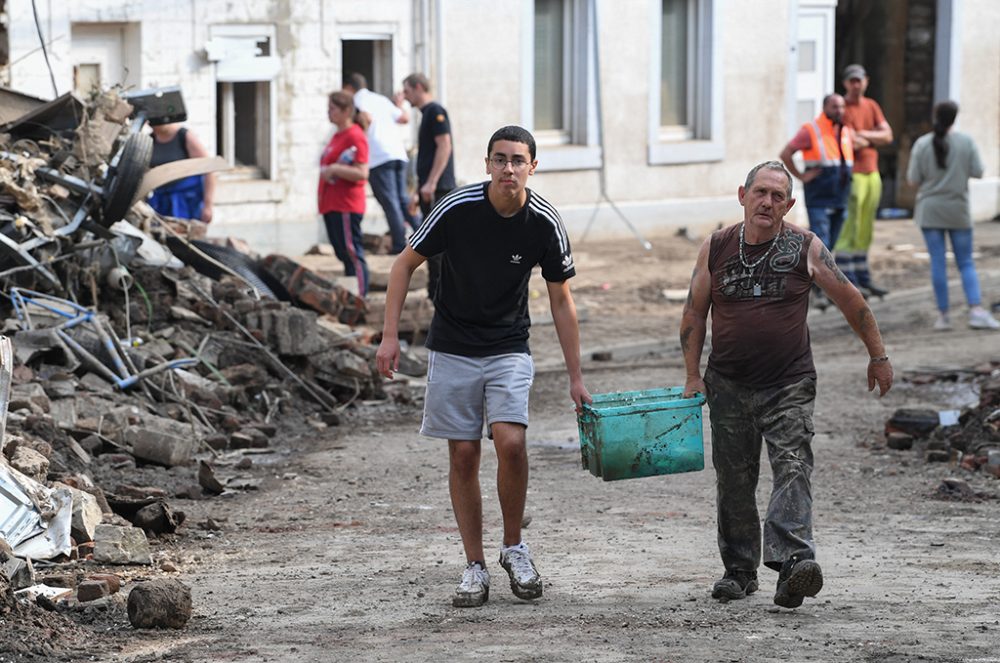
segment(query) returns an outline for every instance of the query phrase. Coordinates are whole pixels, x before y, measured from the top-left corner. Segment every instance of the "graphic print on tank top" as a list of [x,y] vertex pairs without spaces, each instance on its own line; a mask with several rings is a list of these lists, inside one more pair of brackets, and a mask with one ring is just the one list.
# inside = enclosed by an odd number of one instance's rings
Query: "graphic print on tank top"
[[739,301],[760,298],[769,298],[780,299],[785,296],[789,274],[799,263],[804,239],[802,235],[786,229],[773,240],[773,245],[755,247],[753,252],[748,251],[746,258],[751,265],[766,252],[770,251],[771,255],[760,264],[748,270],[743,264],[738,253],[734,255],[722,265],[722,274],[719,282],[721,295],[727,299]]

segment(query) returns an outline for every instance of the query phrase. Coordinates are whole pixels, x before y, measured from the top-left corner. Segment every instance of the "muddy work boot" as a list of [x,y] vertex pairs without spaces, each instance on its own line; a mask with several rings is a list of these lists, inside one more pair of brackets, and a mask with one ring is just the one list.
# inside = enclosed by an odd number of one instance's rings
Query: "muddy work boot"
[[543,589],[543,583],[533,562],[527,545],[522,543],[514,547],[502,549],[500,556],[499,563],[507,572],[509,576],[511,589],[516,597],[527,600],[541,598]]
[[752,571],[727,570],[724,576],[713,584],[712,597],[723,602],[742,599],[758,590],[757,573]]
[[478,607],[483,605],[488,601],[490,578],[489,573],[477,562],[472,562],[467,567],[464,572],[460,583],[456,589],[453,603],[453,607]]
[[820,566],[815,560],[792,558],[784,562],[780,571],[776,591],[774,598],[774,603],[784,608],[796,608],[802,605],[804,597],[813,597],[817,595],[823,586],[823,578]]

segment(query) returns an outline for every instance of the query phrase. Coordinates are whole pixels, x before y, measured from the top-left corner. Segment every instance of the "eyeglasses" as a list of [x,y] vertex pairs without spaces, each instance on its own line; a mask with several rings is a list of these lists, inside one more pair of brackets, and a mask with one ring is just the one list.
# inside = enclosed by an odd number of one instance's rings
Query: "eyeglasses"
[[509,162],[514,170],[522,170],[531,164],[530,162],[520,157],[515,157],[511,159],[497,155],[489,158],[489,162],[493,168],[500,170],[504,169]]

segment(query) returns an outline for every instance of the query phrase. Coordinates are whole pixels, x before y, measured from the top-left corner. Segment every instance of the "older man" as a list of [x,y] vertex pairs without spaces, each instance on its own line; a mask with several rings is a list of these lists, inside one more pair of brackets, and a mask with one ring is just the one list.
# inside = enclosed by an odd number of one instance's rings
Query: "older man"
[[[685,393],[705,392],[707,396],[712,432],[712,460],[717,473],[718,543],[726,574],[713,586],[712,596],[723,601],[743,598],[758,589],[757,570],[762,558],[761,527],[755,499],[762,441],[766,442],[773,475],[773,488],[763,528],[763,564],[779,573],[774,603],[792,609],[820,591],[823,581],[812,535],[811,450],[816,379],[806,319],[810,289],[815,282],[839,308],[868,351],[867,378],[869,391],[877,385],[881,396],[891,389],[893,372],[875,320],[863,297],[838,269],[827,247],[811,232],[783,222],[793,205],[791,176],[779,161],[768,161],[753,168],[737,193],[744,210],[744,221],[713,233],[700,248],[681,322],[680,336],[687,372]],[[709,310],[712,314],[711,352],[703,379],[700,364]]]

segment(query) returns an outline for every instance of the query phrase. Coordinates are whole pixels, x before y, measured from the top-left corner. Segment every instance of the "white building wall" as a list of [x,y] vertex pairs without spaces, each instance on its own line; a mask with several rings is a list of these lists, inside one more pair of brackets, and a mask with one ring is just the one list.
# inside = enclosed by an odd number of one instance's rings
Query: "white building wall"
[[[785,141],[786,49],[773,46],[789,42],[789,22],[773,20],[789,11],[787,0],[763,0],[751,4],[732,0],[715,3],[722,7],[720,29],[724,99],[724,160],[678,165],[648,165],[649,68],[656,53],[649,37],[649,4],[645,1],[598,0],[601,78],[605,137],[607,194],[638,228],[647,230],[666,225],[692,225],[734,220],[740,212],[735,192],[748,170],[759,161],[776,158]],[[523,27],[521,2],[495,3],[489,0],[447,1],[444,25],[449,56],[445,68],[448,96],[444,102],[452,120],[456,150],[456,169],[459,180],[471,182],[487,178],[483,161],[488,138],[496,128],[510,123],[527,124],[520,107],[522,41],[527,32]],[[599,170],[538,172],[528,184],[559,207],[573,237],[586,228],[599,196]],[[607,205],[601,205],[590,236],[629,233]],[[541,167],[559,147],[539,146],[538,157]],[[463,57],[459,54],[477,52],[479,57]]]
[[[71,27],[74,22],[138,24],[141,87],[181,85],[192,128],[211,150],[216,148],[216,66],[207,60],[203,50],[213,24],[273,25],[281,69],[274,81],[274,171],[268,181],[221,176],[211,234],[243,236],[260,250],[296,252],[326,238],[314,206],[319,154],[332,132],[326,117],[326,95],[341,85],[341,34],[379,33],[392,35],[392,79],[397,89],[405,75],[420,70],[424,49],[431,53],[432,94],[448,108],[453,126],[457,177],[461,183],[486,179],[483,159],[489,135],[502,124],[530,124],[524,114],[523,73],[532,50],[528,0],[425,0],[432,11],[429,43],[421,44],[420,0],[247,0],[242,2],[138,0],[39,0],[38,9],[60,93],[72,86]],[[713,0],[719,14],[716,42],[719,50],[723,109],[721,160],[661,165],[649,164],[650,67],[657,54],[649,31],[651,0],[597,0],[607,191],[610,198],[642,232],[671,225],[693,226],[735,221],[740,213],[735,191],[752,165],[776,156],[789,137],[789,46],[793,40],[795,0]],[[979,218],[997,214],[1000,183],[1000,122],[1000,42],[995,37],[1000,24],[1000,4],[992,0],[955,0],[959,7],[957,39],[961,49],[961,128],[977,139],[989,176],[973,186],[973,207]],[[31,13],[31,0],[8,0],[12,86],[47,99],[53,96]],[[559,207],[574,238],[588,226],[600,193],[598,169],[538,172],[529,184]],[[598,209],[590,236],[628,235],[628,229],[604,203]],[[385,227],[380,208],[370,197],[365,230],[380,233]],[[556,148],[540,146],[538,159],[552,164]]]
[[[727,213],[729,201],[717,198],[723,189],[707,175],[724,167],[720,161],[671,165],[650,165],[648,161],[650,96],[659,92],[649,87],[649,71],[653,58],[659,57],[648,32],[649,8],[646,2],[618,3],[600,2],[598,28],[604,144],[604,165],[607,196],[642,233],[666,224],[686,223],[706,212],[711,219]],[[628,229],[601,196],[599,172],[594,171],[547,173],[538,176],[534,186],[560,208],[572,238],[580,238],[586,231],[589,239],[628,233]],[[685,200],[678,205],[664,204],[679,193]],[[724,42],[725,26],[719,36]]]
[[991,218],[1000,213],[1000,39],[997,35],[1000,30],[1000,3],[990,0],[953,0],[959,9],[957,42],[961,51],[961,71],[958,103],[960,107],[957,125],[960,130],[971,135],[975,140],[985,167],[985,178],[970,181],[970,202],[974,220]]

